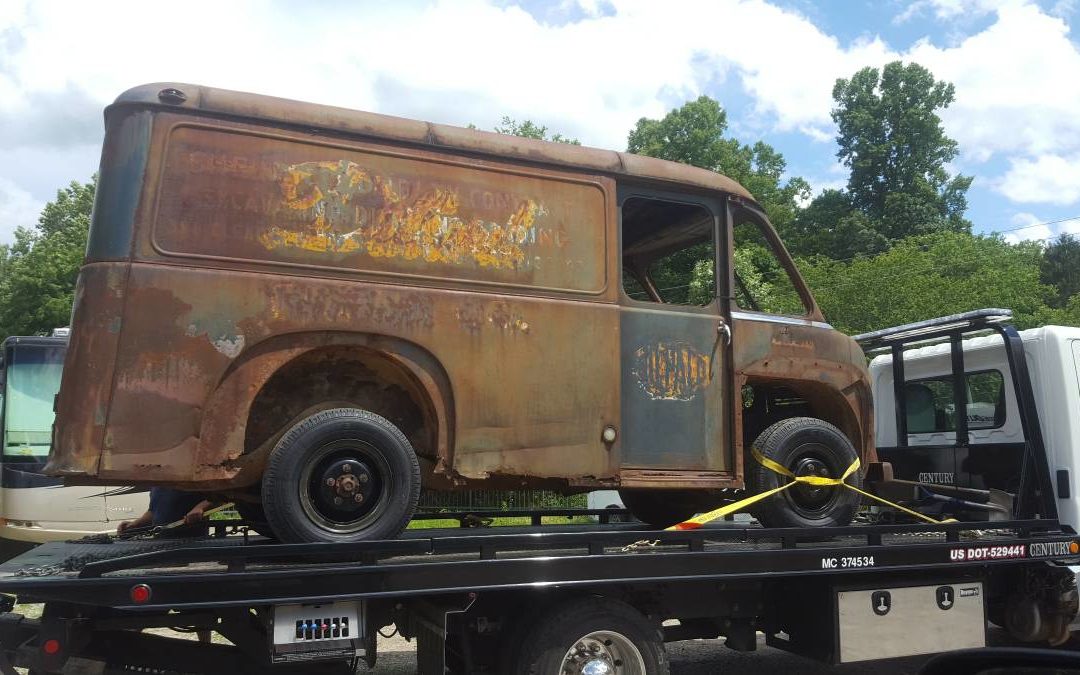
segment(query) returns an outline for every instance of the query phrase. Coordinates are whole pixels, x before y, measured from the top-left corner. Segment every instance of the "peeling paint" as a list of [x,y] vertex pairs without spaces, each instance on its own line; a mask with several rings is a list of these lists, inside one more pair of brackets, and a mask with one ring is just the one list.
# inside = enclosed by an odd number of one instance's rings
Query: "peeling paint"
[[206,326],[190,323],[184,333],[189,337],[205,336],[216,351],[230,358],[234,358],[240,354],[243,349],[245,342],[244,336],[238,332],[231,322],[213,322]]
[[363,252],[373,257],[397,258],[455,265],[473,263],[482,267],[517,269],[533,265],[533,257],[526,255],[526,249],[535,246],[564,248],[569,242],[569,234],[561,229],[552,231],[536,227],[537,219],[547,214],[543,205],[528,197],[510,205],[501,223],[461,213],[459,192],[456,186],[438,186],[409,198],[394,189],[390,178],[372,172],[351,161],[342,160],[337,162],[309,162],[279,167],[282,204],[287,211],[302,212],[306,227],[298,230],[294,225],[274,226],[259,236],[260,243],[269,250],[292,248],[329,253]]
[[678,340],[639,347],[635,353],[635,363],[633,372],[641,389],[654,400],[668,400],[689,401],[710,382],[709,357],[685,342]]
[[230,358],[234,358],[240,354],[243,349],[245,340],[244,335],[238,335],[231,338],[221,338],[210,341],[217,351]]

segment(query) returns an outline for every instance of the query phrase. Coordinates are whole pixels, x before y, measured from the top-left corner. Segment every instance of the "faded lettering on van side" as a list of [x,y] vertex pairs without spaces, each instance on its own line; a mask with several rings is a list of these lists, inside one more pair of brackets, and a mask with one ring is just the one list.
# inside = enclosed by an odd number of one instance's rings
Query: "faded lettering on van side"
[[642,346],[636,350],[635,356],[636,360],[633,371],[642,390],[652,399],[690,401],[709,382],[709,357],[700,352],[687,342],[681,341],[671,341]]
[[459,192],[453,185],[434,187],[410,197],[395,189],[388,178],[350,161],[343,160],[336,162],[308,162],[282,167],[280,182],[283,207],[304,214],[301,223],[272,227],[258,238],[267,249],[290,247],[319,252],[361,252],[372,256],[450,264],[474,263],[483,267],[516,268],[528,265],[533,259],[524,252],[532,246],[565,247],[569,239],[565,231],[541,230],[536,221],[547,213],[542,204],[530,198],[506,205],[505,216],[497,221],[462,214]]

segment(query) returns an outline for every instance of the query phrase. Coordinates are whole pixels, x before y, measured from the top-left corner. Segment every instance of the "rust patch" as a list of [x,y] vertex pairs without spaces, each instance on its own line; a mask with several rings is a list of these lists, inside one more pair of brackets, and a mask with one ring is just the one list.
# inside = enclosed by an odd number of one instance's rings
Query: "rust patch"
[[461,200],[457,187],[438,186],[412,196],[395,189],[390,179],[348,160],[307,162],[279,167],[283,208],[302,214],[302,224],[276,225],[258,237],[266,249],[295,248],[318,252],[362,252],[374,257],[397,258],[455,265],[471,262],[483,267],[516,269],[532,265],[532,257],[526,255],[526,248],[533,246],[564,248],[569,242],[567,231],[536,227],[536,219],[546,214],[543,205],[530,198],[498,204],[507,211],[500,223],[460,213]]
[[489,309],[485,303],[473,301],[464,301],[455,310],[455,317],[462,329],[471,335],[478,335],[485,326],[493,327],[505,335],[527,335],[530,331],[530,324],[522,315],[514,311],[506,302],[496,302]]
[[391,330],[403,332],[429,331],[434,325],[434,302],[430,295],[416,293],[384,294],[369,288],[283,283],[272,287],[269,294],[269,310],[271,318],[300,326],[346,324],[359,322],[380,327],[382,331]]
[[635,353],[635,363],[633,372],[641,389],[654,400],[672,400],[687,401],[692,400],[697,393],[703,389],[710,379],[709,370],[709,357],[686,342],[672,341],[639,347]]

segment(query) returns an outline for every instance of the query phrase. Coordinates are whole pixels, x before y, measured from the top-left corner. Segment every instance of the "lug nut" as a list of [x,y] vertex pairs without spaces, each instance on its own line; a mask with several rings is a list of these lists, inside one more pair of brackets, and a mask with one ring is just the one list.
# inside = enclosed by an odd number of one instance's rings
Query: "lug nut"
[[361,493],[357,493],[354,497],[354,501],[358,503],[362,502],[363,500],[363,496]]
[[341,497],[335,497],[334,500],[334,504],[336,505],[340,505],[344,502],[343,501]]
[[335,479],[331,478],[326,479],[326,485],[329,487],[333,487],[335,484]]
[[351,466],[347,464],[345,464],[342,469],[344,473],[351,473]]
[[369,477],[367,474],[361,473],[363,474],[359,474],[358,478],[361,483],[366,483],[369,481]]

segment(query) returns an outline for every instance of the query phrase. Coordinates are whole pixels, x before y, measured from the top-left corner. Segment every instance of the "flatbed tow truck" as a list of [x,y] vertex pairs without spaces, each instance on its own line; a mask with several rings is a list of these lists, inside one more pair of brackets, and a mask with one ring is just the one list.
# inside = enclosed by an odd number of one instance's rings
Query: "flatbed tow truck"
[[[870,333],[861,339],[866,348],[901,350],[933,340],[959,341],[971,333],[995,331],[1005,340],[1023,416],[1027,448],[1011,516],[1004,520],[918,524],[869,522],[840,528],[770,529],[721,519],[698,529],[653,531],[640,524],[611,522],[618,510],[527,512],[534,525],[518,528],[410,530],[396,540],[341,544],[279,544],[244,531],[235,537],[236,522],[213,525],[211,536],[197,539],[104,540],[45,544],[0,566],[0,593],[6,594],[0,622],[0,672],[8,674],[18,665],[36,673],[142,672],[167,673],[352,672],[362,662],[373,668],[380,636],[393,630],[416,641],[419,673],[668,673],[665,641],[722,637],[730,649],[753,650],[762,631],[768,645],[833,664],[985,646],[988,618],[1022,640],[1046,643],[1064,640],[1077,610],[1076,578],[1068,566],[1080,564],[1080,535],[1058,522],[1055,499],[1019,337],[1001,312],[981,311]],[[207,643],[143,632],[148,627],[217,632],[232,644]],[[545,515],[592,514],[597,523],[577,526],[541,524]],[[45,603],[41,619],[29,619],[11,611],[19,603]],[[485,514],[450,515],[468,524]]]

